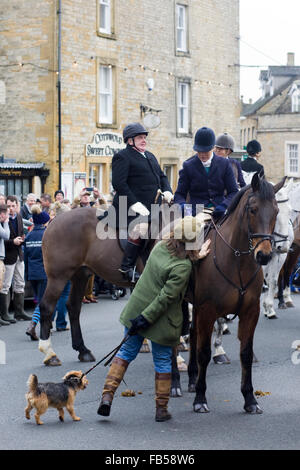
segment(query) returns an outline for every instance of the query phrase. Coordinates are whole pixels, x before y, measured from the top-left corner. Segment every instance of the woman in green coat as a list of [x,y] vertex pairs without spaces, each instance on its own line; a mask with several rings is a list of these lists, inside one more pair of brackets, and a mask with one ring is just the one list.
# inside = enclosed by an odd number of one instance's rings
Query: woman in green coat
[[[102,399],[97,413],[103,416],[109,416],[114,393],[121,382],[130,362],[135,359],[145,338],[151,340],[153,360],[155,369],[156,411],[155,421],[163,421],[172,418],[167,409],[171,384],[172,347],[179,345],[183,318],[182,313],[182,303],[188,284],[192,268],[192,261],[196,261],[206,256],[209,251],[209,240],[202,245],[197,241],[202,228],[203,222],[191,216],[187,216],[176,225],[168,240],[163,240],[155,246],[150,255],[143,272],[126,306],[121,314],[120,321],[125,327],[125,335],[130,335],[114,359],[107,375],[102,394]],[[193,249],[189,250],[187,243],[191,243]],[[197,249],[194,249],[196,241]]]

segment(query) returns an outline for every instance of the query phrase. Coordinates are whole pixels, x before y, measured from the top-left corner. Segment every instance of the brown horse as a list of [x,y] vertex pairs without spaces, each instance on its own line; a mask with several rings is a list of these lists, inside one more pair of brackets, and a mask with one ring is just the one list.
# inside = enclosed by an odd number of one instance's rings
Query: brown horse
[[250,186],[245,187],[240,191],[232,202],[228,210],[228,214],[222,222],[209,231],[208,236],[211,240],[211,253],[194,268],[194,296],[190,299],[194,307],[193,323],[190,340],[191,344],[190,360],[188,368],[189,378],[189,392],[197,391],[193,406],[195,412],[209,412],[205,395],[206,389],[206,373],[208,364],[211,358],[211,339],[214,323],[217,318],[230,314],[237,314],[239,318],[238,336],[240,341],[240,357],[242,369],[242,377],[241,390],[245,400],[244,409],[250,413],[261,413],[253,392],[252,380],[253,338],[260,311],[260,295],[263,283],[263,276],[261,265],[267,264],[271,257],[273,241],[272,235],[278,210],[274,194],[284,185],[284,179],[274,187],[255,173]]
[[[129,283],[124,281],[122,274],[118,270],[121,264],[123,253],[115,230],[109,228],[110,233],[104,238],[107,227],[106,219],[99,221],[96,215],[96,208],[78,208],[55,217],[45,232],[43,239],[43,255],[45,270],[47,274],[47,287],[40,305],[41,316],[39,350],[45,354],[44,364],[52,366],[61,365],[61,361],[53,351],[50,338],[51,320],[52,313],[63,289],[68,280],[71,280],[71,289],[67,304],[70,323],[73,349],[79,352],[78,359],[83,362],[95,361],[93,354],[84,344],[80,324],[80,314],[82,302],[87,282],[90,276],[95,273],[105,280],[121,287],[133,287]],[[168,204],[162,204],[159,209],[157,220],[156,234],[159,234],[161,228],[165,223],[178,217],[178,209],[174,209],[168,212]],[[137,267],[138,271],[142,272],[144,264],[141,256],[138,260]],[[146,258],[155,240],[150,240],[144,253]],[[152,221],[151,234],[156,230]]]

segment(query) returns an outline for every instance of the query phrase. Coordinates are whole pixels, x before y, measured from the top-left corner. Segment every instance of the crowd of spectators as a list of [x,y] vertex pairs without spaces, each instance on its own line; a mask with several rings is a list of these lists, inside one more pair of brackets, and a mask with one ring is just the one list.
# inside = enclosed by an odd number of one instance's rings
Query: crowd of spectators
[[[92,192],[84,188],[73,201],[66,199],[63,190],[57,190],[52,198],[50,194],[45,193],[38,197],[32,193],[28,194],[23,206],[17,196],[0,194],[0,326],[7,326],[15,323],[20,320],[30,321],[25,333],[33,340],[38,340],[36,329],[40,319],[39,303],[47,286],[47,277],[43,266],[42,245],[42,238],[47,227],[58,214],[63,214],[73,209],[95,205],[102,205],[106,202],[96,187]],[[70,281],[68,281],[57,303],[52,319],[57,331],[68,331],[66,302],[70,291]],[[82,303],[95,303],[98,299],[93,295],[94,285],[94,275],[89,280]],[[33,314],[24,309],[25,298],[31,298],[35,304]]]

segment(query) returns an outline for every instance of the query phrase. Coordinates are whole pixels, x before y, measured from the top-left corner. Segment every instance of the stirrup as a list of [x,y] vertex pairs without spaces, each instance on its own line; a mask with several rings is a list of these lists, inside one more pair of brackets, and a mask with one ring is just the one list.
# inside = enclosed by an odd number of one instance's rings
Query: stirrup
[[135,268],[130,268],[126,270],[123,270],[121,267],[119,270],[122,274],[124,278],[128,281],[132,283],[136,283],[140,277],[139,273],[136,270],[136,266],[133,267]]

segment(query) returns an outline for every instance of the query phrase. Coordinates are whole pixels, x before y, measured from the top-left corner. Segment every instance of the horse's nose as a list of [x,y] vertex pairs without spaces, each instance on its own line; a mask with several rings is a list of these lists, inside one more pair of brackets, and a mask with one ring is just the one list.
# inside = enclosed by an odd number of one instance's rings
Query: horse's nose
[[256,260],[258,264],[263,265],[267,265],[269,261],[270,261],[272,256],[270,252],[270,254],[263,253],[262,251],[258,251],[256,256]]

